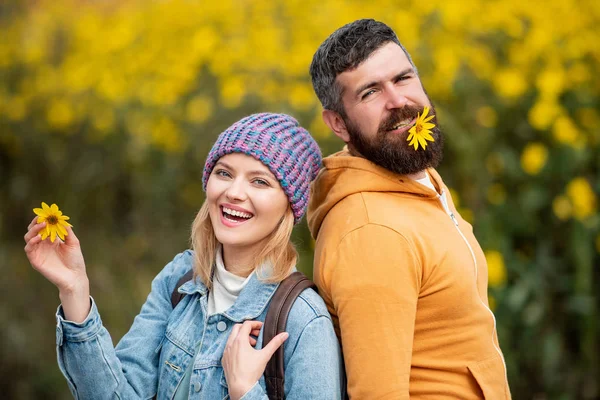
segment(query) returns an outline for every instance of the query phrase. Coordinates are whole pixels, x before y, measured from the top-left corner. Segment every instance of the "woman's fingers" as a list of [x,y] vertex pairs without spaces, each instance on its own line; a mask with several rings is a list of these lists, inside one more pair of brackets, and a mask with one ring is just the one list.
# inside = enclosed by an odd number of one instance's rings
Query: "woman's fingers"
[[228,338],[225,349],[226,350],[230,348],[235,340],[241,327],[242,327],[242,324],[235,324],[232,329]]
[[37,222],[38,217],[36,217],[38,216],[34,217],[30,224],[28,226],[27,230],[30,230]]
[[34,249],[36,245],[42,241],[41,236],[39,235],[35,235],[34,237],[27,241],[27,243],[25,247],[25,251],[27,255],[28,254]]
[[40,231],[46,227],[46,222],[43,222],[39,224],[35,224],[30,228],[29,228],[27,233],[24,235],[24,239],[27,244],[33,237],[34,237],[38,235]]
[[277,349],[286,341],[289,336],[290,335],[286,332],[282,332],[274,337],[261,351],[261,352],[265,354],[267,360],[269,360]]
[[64,228],[66,228],[67,234],[65,238],[65,242],[67,245],[74,246],[79,245],[79,241],[73,230],[71,226],[68,225]]

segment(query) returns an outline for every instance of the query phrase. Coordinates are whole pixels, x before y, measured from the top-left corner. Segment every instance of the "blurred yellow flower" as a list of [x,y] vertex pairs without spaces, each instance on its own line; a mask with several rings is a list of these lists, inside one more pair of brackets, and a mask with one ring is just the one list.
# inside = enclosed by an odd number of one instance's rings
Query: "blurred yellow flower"
[[531,126],[536,129],[541,130],[547,129],[562,112],[562,108],[561,107],[556,99],[539,99],[529,111],[528,116],[528,120]]
[[503,256],[499,251],[493,250],[485,251],[485,255],[488,267],[488,282],[489,286],[494,287],[500,286],[505,283],[506,279],[506,269]]
[[44,202],[42,202],[42,208],[34,208],[33,211],[38,216],[37,223],[46,222],[46,227],[41,232],[41,237],[43,241],[49,236],[52,243],[55,241],[57,234],[63,242],[68,234],[65,226],[72,226],[66,221],[70,219],[68,216],[62,214],[57,205],[53,203],[50,207]]
[[524,94],[527,89],[527,82],[521,71],[516,68],[507,68],[497,72],[493,79],[494,79],[494,87],[497,93],[501,96],[510,99],[518,97]]
[[552,67],[541,72],[538,76],[536,81],[536,85],[538,89],[543,95],[548,96],[559,96],[563,92],[565,84],[565,73],[563,69],[557,66],[558,67]]
[[409,130],[409,134],[406,141],[409,141],[409,146],[413,146],[416,151],[420,144],[424,151],[427,146],[427,141],[434,142],[434,138],[431,135],[430,129],[434,128],[435,124],[429,122],[434,116],[432,115],[427,117],[429,111],[429,107],[424,107],[423,114],[418,114],[417,119],[414,126]]
[[63,129],[67,127],[73,123],[75,118],[75,114],[72,105],[67,101],[63,99],[58,99],[51,102],[47,111],[46,116],[48,122],[51,127],[58,129]]
[[537,175],[545,165],[548,157],[548,152],[547,147],[540,143],[529,143],[525,148],[521,156],[521,165],[523,170],[530,175]]
[[583,138],[580,136],[579,131],[572,120],[566,116],[560,116],[555,122],[553,128],[553,135],[556,140],[560,143],[579,148],[583,147],[584,143]]
[[497,114],[495,110],[491,107],[487,106],[483,106],[478,109],[476,113],[476,119],[478,124],[484,127],[491,128],[496,126],[497,122]]
[[573,208],[569,200],[566,196],[560,195],[553,200],[552,207],[553,211],[557,218],[563,221],[567,220],[572,216],[572,212]]
[[594,191],[588,181],[582,177],[577,177],[567,184],[566,192],[568,197],[573,206],[573,213],[574,217],[580,220],[583,220],[595,214],[596,210],[596,202],[597,200]]
[[212,99],[206,96],[196,96],[189,101],[186,107],[186,115],[187,119],[191,122],[197,123],[201,123],[205,121],[210,117],[213,112],[214,107]]

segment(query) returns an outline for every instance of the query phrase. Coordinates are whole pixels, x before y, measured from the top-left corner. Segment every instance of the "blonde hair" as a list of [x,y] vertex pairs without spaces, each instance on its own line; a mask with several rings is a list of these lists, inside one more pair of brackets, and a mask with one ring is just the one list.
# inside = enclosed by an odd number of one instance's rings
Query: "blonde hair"
[[[280,282],[290,274],[297,262],[298,254],[290,239],[294,224],[294,215],[292,210],[290,206],[277,226],[268,236],[264,247],[255,255],[252,263],[245,272],[250,273],[258,268],[257,275],[261,280],[268,282]],[[212,286],[212,276],[219,244],[214,232],[210,218],[208,202],[205,201],[194,220],[191,233],[191,245],[195,254],[194,265],[194,276],[198,276],[209,290]]]

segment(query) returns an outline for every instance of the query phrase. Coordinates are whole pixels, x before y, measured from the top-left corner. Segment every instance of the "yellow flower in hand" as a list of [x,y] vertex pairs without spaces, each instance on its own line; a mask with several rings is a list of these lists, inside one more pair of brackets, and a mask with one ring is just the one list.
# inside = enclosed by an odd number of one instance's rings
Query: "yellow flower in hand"
[[50,207],[44,202],[42,202],[42,208],[34,208],[33,211],[38,216],[37,223],[47,222],[45,229],[41,231],[41,237],[43,241],[50,236],[51,243],[55,241],[57,235],[64,241],[68,234],[65,226],[73,226],[65,221],[71,219],[67,216],[63,215],[56,204],[54,204]]
[[409,130],[409,134],[406,141],[409,141],[409,146],[413,146],[416,151],[420,143],[423,149],[426,149],[427,145],[427,141],[434,142],[434,138],[431,134],[431,129],[435,127],[435,124],[429,122],[434,116],[432,115],[428,117],[427,116],[429,112],[429,107],[424,107],[423,114],[417,116],[417,120],[414,126]]

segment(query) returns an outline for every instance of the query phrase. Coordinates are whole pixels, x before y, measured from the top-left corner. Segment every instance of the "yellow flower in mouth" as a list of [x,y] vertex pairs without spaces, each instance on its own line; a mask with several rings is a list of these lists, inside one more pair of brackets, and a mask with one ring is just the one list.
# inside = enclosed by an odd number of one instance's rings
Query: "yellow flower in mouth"
[[424,150],[427,146],[427,141],[434,142],[434,138],[431,134],[431,129],[435,127],[435,124],[429,122],[434,116],[432,115],[428,117],[427,116],[429,112],[429,107],[424,107],[423,114],[418,116],[414,126],[409,130],[409,134],[406,141],[409,141],[409,146],[413,146],[416,151],[420,144]]
[[42,202],[42,208],[34,208],[33,211],[38,216],[37,223],[47,222],[44,230],[41,231],[41,237],[44,241],[48,236],[53,243],[55,240],[57,235],[64,241],[68,234],[65,226],[73,226],[65,221],[71,219],[67,216],[62,214],[57,205],[53,203],[50,207],[44,202]]

